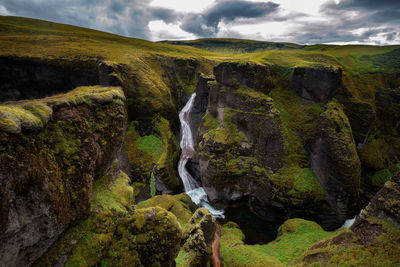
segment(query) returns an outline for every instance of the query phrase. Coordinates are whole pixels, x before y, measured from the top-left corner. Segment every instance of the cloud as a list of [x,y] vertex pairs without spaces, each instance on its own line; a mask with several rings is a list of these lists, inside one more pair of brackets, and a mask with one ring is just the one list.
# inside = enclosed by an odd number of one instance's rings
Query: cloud
[[[371,43],[379,44],[386,43],[398,42],[397,34],[386,34],[391,31],[399,33],[400,29],[399,25],[400,19],[400,1],[394,0],[343,0],[338,3],[334,1],[330,1],[321,7],[321,11],[326,17],[327,25],[312,25],[311,27],[314,31],[318,31],[321,35],[324,42],[348,42]],[[310,31],[299,38],[304,40],[309,38],[309,42],[312,42],[316,39],[310,38]],[[310,29],[309,25],[304,26]]]
[[[229,37],[255,39],[259,40],[292,42],[305,44],[316,43],[342,43],[351,42],[377,44],[400,44],[400,0],[313,0],[312,5],[306,0],[298,0],[294,2],[287,0],[209,0],[205,6],[194,13],[193,8],[184,9],[190,7],[187,0],[171,0],[168,5],[164,0],[157,1],[145,0],[70,0],[66,1],[56,0],[2,0],[0,7],[0,14],[30,17],[96,29],[126,36],[151,40],[208,37]],[[300,8],[308,5],[313,10],[308,12],[306,8]],[[315,3],[320,7],[319,13]],[[156,5],[162,2],[162,7]],[[300,9],[303,13],[295,12]]]
[[277,13],[279,6],[278,4],[271,2],[254,2],[239,0],[223,0],[225,1],[220,1],[215,5],[206,10],[202,13],[191,13],[186,15],[183,20],[182,29],[186,31],[202,37],[211,37],[216,36],[219,30],[218,26],[220,22],[227,23],[237,21],[240,19],[265,19],[269,16],[279,17]]
[[2,6],[7,11],[16,15],[47,20],[107,31],[122,35],[139,38],[149,39],[150,33],[148,23],[153,20],[162,20],[168,23],[180,17],[174,11],[167,8],[149,7],[147,1],[135,0],[98,0],[94,1],[88,0],[72,0],[68,1],[46,0],[38,0],[34,1],[28,0],[3,0]]

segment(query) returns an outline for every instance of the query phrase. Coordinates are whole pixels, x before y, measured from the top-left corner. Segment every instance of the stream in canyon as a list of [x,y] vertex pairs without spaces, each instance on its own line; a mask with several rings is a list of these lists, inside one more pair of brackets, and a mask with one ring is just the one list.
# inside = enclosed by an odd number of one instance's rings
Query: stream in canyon
[[188,101],[179,114],[179,117],[181,125],[181,139],[180,143],[181,151],[181,155],[178,166],[178,171],[184,185],[185,193],[189,195],[193,202],[198,206],[204,207],[208,209],[213,216],[217,218],[224,218],[224,210],[214,208],[209,202],[207,195],[203,188],[190,174],[186,168],[186,165],[189,159],[193,157],[195,153],[194,144],[193,138],[190,126],[190,113],[193,106],[196,93],[193,93]]

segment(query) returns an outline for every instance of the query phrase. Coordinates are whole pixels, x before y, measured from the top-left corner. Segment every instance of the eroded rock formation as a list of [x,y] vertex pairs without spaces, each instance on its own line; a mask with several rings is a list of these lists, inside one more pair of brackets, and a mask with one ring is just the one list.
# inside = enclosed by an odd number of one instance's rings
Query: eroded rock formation
[[0,145],[0,185],[1,215],[0,240],[2,244],[0,251],[1,262],[6,266],[27,266],[39,257],[57,238],[65,230],[72,224],[86,217],[89,213],[93,181],[109,167],[122,143],[126,122],[125,98],[121,88],[81,87],[66,95],[43,99],[38,101],[16,103],[0,106]]

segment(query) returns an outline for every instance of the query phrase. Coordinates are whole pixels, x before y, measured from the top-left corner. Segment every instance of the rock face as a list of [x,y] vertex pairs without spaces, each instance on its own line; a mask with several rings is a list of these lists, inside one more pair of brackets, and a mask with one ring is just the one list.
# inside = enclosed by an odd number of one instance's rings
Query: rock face
[[125,99],[121,88],[81,87],[65,95],[43,99],[38,101],[16,103],[0,106],[0,219],[0,241],[2,245],[0,251],[0,262],[6,266],[25,266],[30,264],[42,254],[69,225],[77,222],[88,215],[92,196],[92,186],[94,179],[103,173],[110,165],[121,145],[126,124]]
[[192,217],[186,225],[184,232],[184,236],[182,240],[183,245],[182,248],[189,255],[186,260],[184,266],[210,266],[210,261],[212,254],[211,247],[214,236],[216,229],[216,222],[208,210],[204,208],[200,208],[194,213]]
[[294,70],[291,82],[291,86],[294,91],[300,96],[306,99],[311,100],[317,102],[321,102],[325,103],[329,101],[333,96],[336,90],[341,84],[342,70],[337,68],[329,67],[298,67],[293,69]]
[[[229,205],[240,202],[247,202],[251,209],[264,219],[276,223],[280,223],[289,218],[298,217],[315,220],[328,230],[337,229],[347,219],[355,215],[360,185],[361,167],[349,121],[340,106],[332,102],[324,106],[303,101],[287,88],[290,71],[280,70],[281,74],[275,72],[273,68],[251,64],[229,63],[222,63],[214,68],[216,81],[208,81],[208,107],[197,136],[197,150],[199,158],[199,171],[203,187],[212,202]],[[270,89],[265,81],[272,81],[275,88],[271,93],[272,98],[266,95]]]
[[[272,99],[263,94],[251,88],[233,83],[236,79],[246,85],[257,84],[259,90],[268,91],[268,88],[260,87],[267,79],[263,76],[258,77],[259,73],[267,73],[263,67],[252,65],[236,65],[229,63],[223,63],[215,68],[216,79],[224,83],[209,83],[208,111],[203,118],[202,128],[200,129],[197,150],[199,155],[200,173],[203,186],[211,201],[219,201],[226,202],[239,200],[245,197],[253,197],[258,201],[265,204],[269,202],[271,197],[271,186],[269,181],[266,177],[267,170],[277,170],[283,166],[283,157],[285,153],[285,149],[279,112],[274,106]],[[230,70],[234,71],[231,78],[228,74]],[[246,75],[246,70],[255,74]],[[223,84],[230,84],[234,86],[228,86]],[[257,80],[259,77],[262,81]],[[239,71],[243,71],[242,75]]]
[[316,140],[313,146],[311,159],[312,163],[312,167],[322,186],[325,189],[330,205],[335,208],[339,220],[342,221],[354,215],[357,201],[358,201],[358,190],[360,185],[361,167],[350,125],[346,116],[339,105],[334,103],[327,104],[327,110],[321,114],[318,123],[315,136]]
[[400,197],[400,171],[397,174],[393,176],[375,196],[354,223],[351,228],[353,231],[358,229],[362,227],[362,224],[371,223],[369,222],[372,218],[376,218],[383,221],[389,221],[400,230],[400,205],[399,201]]
[[368,103],[364,102],[351,102],[347,104],[346,103],[344,111],[348,118],[352,129],[353,134],[357,147],[361,147],[366,142],[369,135],[372,129],[375,119],[376,115],[374,110],[372,106]]
[[115,85],[119,85],[117,81],[111,73],[113,72],[112,67],[94,60],[82,61],[84,60],[64,60],[60,59],[48,60],[37,60],[30,58],[16,58],[0,56],[0,102],[14,100],[39,98],[69,91],[79,86],[83,86],[99,84],[103,86]]
[[377,92],[375,96],[376,101],[377,113],[378,117],[387,124],[384,125],[388,128],[393,128],[397,130],[397,134],[400,135],[400,88],[395,89],[388,89]]
[[330,239],[316,244],[306,253],[305,262],[310,264],[318,262],[324,265],[329,265],[336,266],[350,263],[355,266],[375,266],[379,265],[392,266],[398,266],[400,263],[399,255],[400,249],[398,245],[400,241],[400,207],[399,203],[400,195],[400,173],[396,173],[374,197],[368,205],[362,212],[351,227],[351,231],[346,231]]
[[[76,266],[154,266],[172,266],[175,258],[178,253],[182,236],[182,230],[175,216],[161,207],[133,208],[134,201],[133,194],[134,189],[129,184],[129,177],[114,164],[108,174],[95,181],[93,188],[93,198],[91,202],[90,216],[83,222],[70,229],[58,239],[50,249],[36,262],[33,266],[53,266],[57,265]],[[182,204],[169,195],[167,207],[173,200],[176,207]],[[157,203],[159,201],[151,199]],[[174,206],[173,210],[178,209]]]
[[260,92],[267,93],[274,87],[274,78],[280,74],[277,68],[273,66],[264,66],[252,63],[243,63],[245,64],[229,62],[225,62],[216,66],[214,70],[214,74],[217,82],[223,85],[225,85],[236,89],[242,86],[249,87],[255,90]]

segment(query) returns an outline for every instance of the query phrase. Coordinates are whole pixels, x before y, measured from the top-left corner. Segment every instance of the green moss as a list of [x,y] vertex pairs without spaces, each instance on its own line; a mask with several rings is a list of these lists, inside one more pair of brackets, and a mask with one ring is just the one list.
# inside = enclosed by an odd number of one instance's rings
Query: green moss
[[270,176],[271,181],[281,189],[280,195],[284,196],[285,201],[290,201],[290,198],[299,202],[305,201],[307,199],[324,200],[326,199],[326,195],[325,191],[320,184],[317,178],[311,168],[302,168],[291,166],[285,166],[276,173]]
[[374,173],[368,175],[367,178],[367,183],[373,187],[376,191],[382,188],[387,181],[394,175],[395,175],[400,168],[400,164],[398,163],[399,164],[394,164],[391,166],[387,168],[377,171]]
[[389,157],[390,145],[382,138],[377,139],[370,137],[367,144],[363,146],[362,150],[360,154],[360,158],[361,162],[369,168],[376,170],[387,168],[390,161]]
[[218,127],[218,119],[212,116],[207,109],[206,113],[202,119],[202,127],[206,128],[205,129],[205,131],[210,131],[208,130],[214,129]]
[[20,106],[0,106],[0,130],[10,133],[19,134],[22,129],[31,130],[35,130],[39,129],[43,127],[43,123],[40,118],[34,115],[34,114]]
[[265,245],[245,245],[243,242],[244,236],[240,229],[236,226],[231,224],[223,226],[220,243],[221,247],[221,254],[224,264],[228,266],[290,266],[299,265],[303,257],[303,253],[317,242],[324,240],[338,234],[335,232],[326,232],[317,224],[313,222],[300,219],[290,219],[283,224],[279,229],[279,233],[277,239]]
[[257,167],[258,162],[256,158],[254,157],[249,157],[239,156],[238,158],[230,159],[226,164],[226,168],[231,171],[229,172],[231,173],[238,176],[242,176],[243,175],[251,170],[255,170],[257,173],[261,173],[264,171],[258,165]]
[[147,136],[143,136],[138,138],[137,140],[138,148],[143,151],[151,155],[154,161],[157,162],[162,154],[163,152],[163,147],[164,145],[162,141],[157,137],[153,135],[149,135]]
[[191,217],[197,208],[195,204],[191,200],[189,196],[185,194],[173,195],[175,196],[167,195],[161,195],[153,197],[145,201],[140,202],[135,206],[138,208],[144,208],[155,207],[157,206],[165,209],[174,214],[177,218],[181,226],[184,227]]
[[65,266],[119,266],[123,265],[132,266],[160,266],[168,261],[172,261],[173,257],[177,255],[182,232],[181,227],[173,214],[159,207],[137,208],[133,211],[132,207],[133,201],[133,189],[129,184],[129,179],[126,174],[119,172],[115,176],[113,167],[108,174],[95,182],[93,189],[93,199],[91,203],[91,213],[88,219],[65,232],[36,264],[36,266],[53,265],[64,255],[69,255]]
[[267,254],[277,259],[281,262],[289,265],[296,262],[302,258],[304,252],[316,243],[338,234],[337,232],[325,232],[319,225],[314,222],[301,219],[289,219],[279,228],[277,239],[263,247],[262,251]]
[[84,103],[89,105],[93,103],[105,104],[113,102],[113,100],[120,100],[125,101],[125,97],[123,92],[121,88],[117,87],[112,87],[90,86],[82,86],[84,87],[79,87],[65,94],[57,95],[46,98],[41,101],[51,104],[53,106],[67,105],[71,105],[76,106]]
[[58,154],[62,155],[66,158],[69,159],[74,155],[80,151],[80,145],[81,143],[79,139],[74,136],[73,132],[63,130],[66,124],[65,122],[61,122],[55,130],[55,143],[54,150],[56,154]]
[[261,92],[255,90],[251,88],[247,87],[243,85],[239,85],[241,86],[234,92],[236,93],[244,96],[247,97],[252,100],[254,99],[261,100],[270,100],[270,98],[265,94]]
[[319,116],[324,110],[323,106],[316,104],[303,103],[302,99],[286,88],[282,89],[275,89],[268,95],[274,99],[275,106],[279,111],[282,122],[285,145],[288,150],[288,152],[285,160],[287,165],[292,165],[302,167],[309,167],[310,165],[307,151],[307,147],[313,140],[315,134],[316,122]]
[[[368,232],[366,233],[376,235],[371,241],[363,243],[361,240],[366,237],[358,237],[357,234],[350,231],[340,236],[341,242],[334,242],[334,239],[330,240],[322,246],[317,246],[316,248],[308,250],[305,254],[308,264],[313,263],[311,262],[321,263],[325,266],[399,266],[400,264],[399,254],[400,250],[398,245],[400,241],[400,230],[391,223],[387,221],[370,218],[374,226],[373,229],[382,229],[382,234],[380,231],[372,230],[372,232]],[[318,255],[323,255],[323,257],[318,257]]]
[[[132,177],[134,182],[140,183],[146,185],[146,191],[155,193],[155,188],[151,185],[154,185],[156,177],[164,182],[169,188],[173,189],[178,187],[180,183],[175,166],[180,153],[178,141],[172,132],[169,121],[158,115],[150,120],[140,122],[136,121],[131,122],[127,131],[124,149],[129,161],[131,168]],[[139,131],[143,125],[147,125],[147,131],[151,131],[154,133],[141,136]]]
[[226,122],[225,122],[221,125],[220,125],[215,129],[213,129],[208,132],[204,134],[203,138],[206,140],[212,140],[215,142],[223,144],[240,144],[243,142],[248,142],[248,140],[245,134],[237,129],[237,125],[232,123]]
[[93,186],[93,196],[91,204],[91,208],[93,212],[99,212],[98,210],[100,209],[105,212],[108,211],[125,212],[131,209],[134,202],[133,188],[129,184],[130,180],[128,176],[123,172],[119,172],[114,181],[110,175],[105,176],[95,182]]
[[26,101],[22,101],[6,103],[0,106],[0,130],[10,133],[16,134],[20,134],[22,130],[32,131],[41,129],[49,120],[53,112],[52,107],[62,105],[71,105],[90,104],[94,101],[97,103],[105,104],[113,102],[114,99],[125,100],[125,97],[121,89],[117,87],[108,87],[93,86],[89,87],[79,87],[68,93],[45,98],[38,100]]

